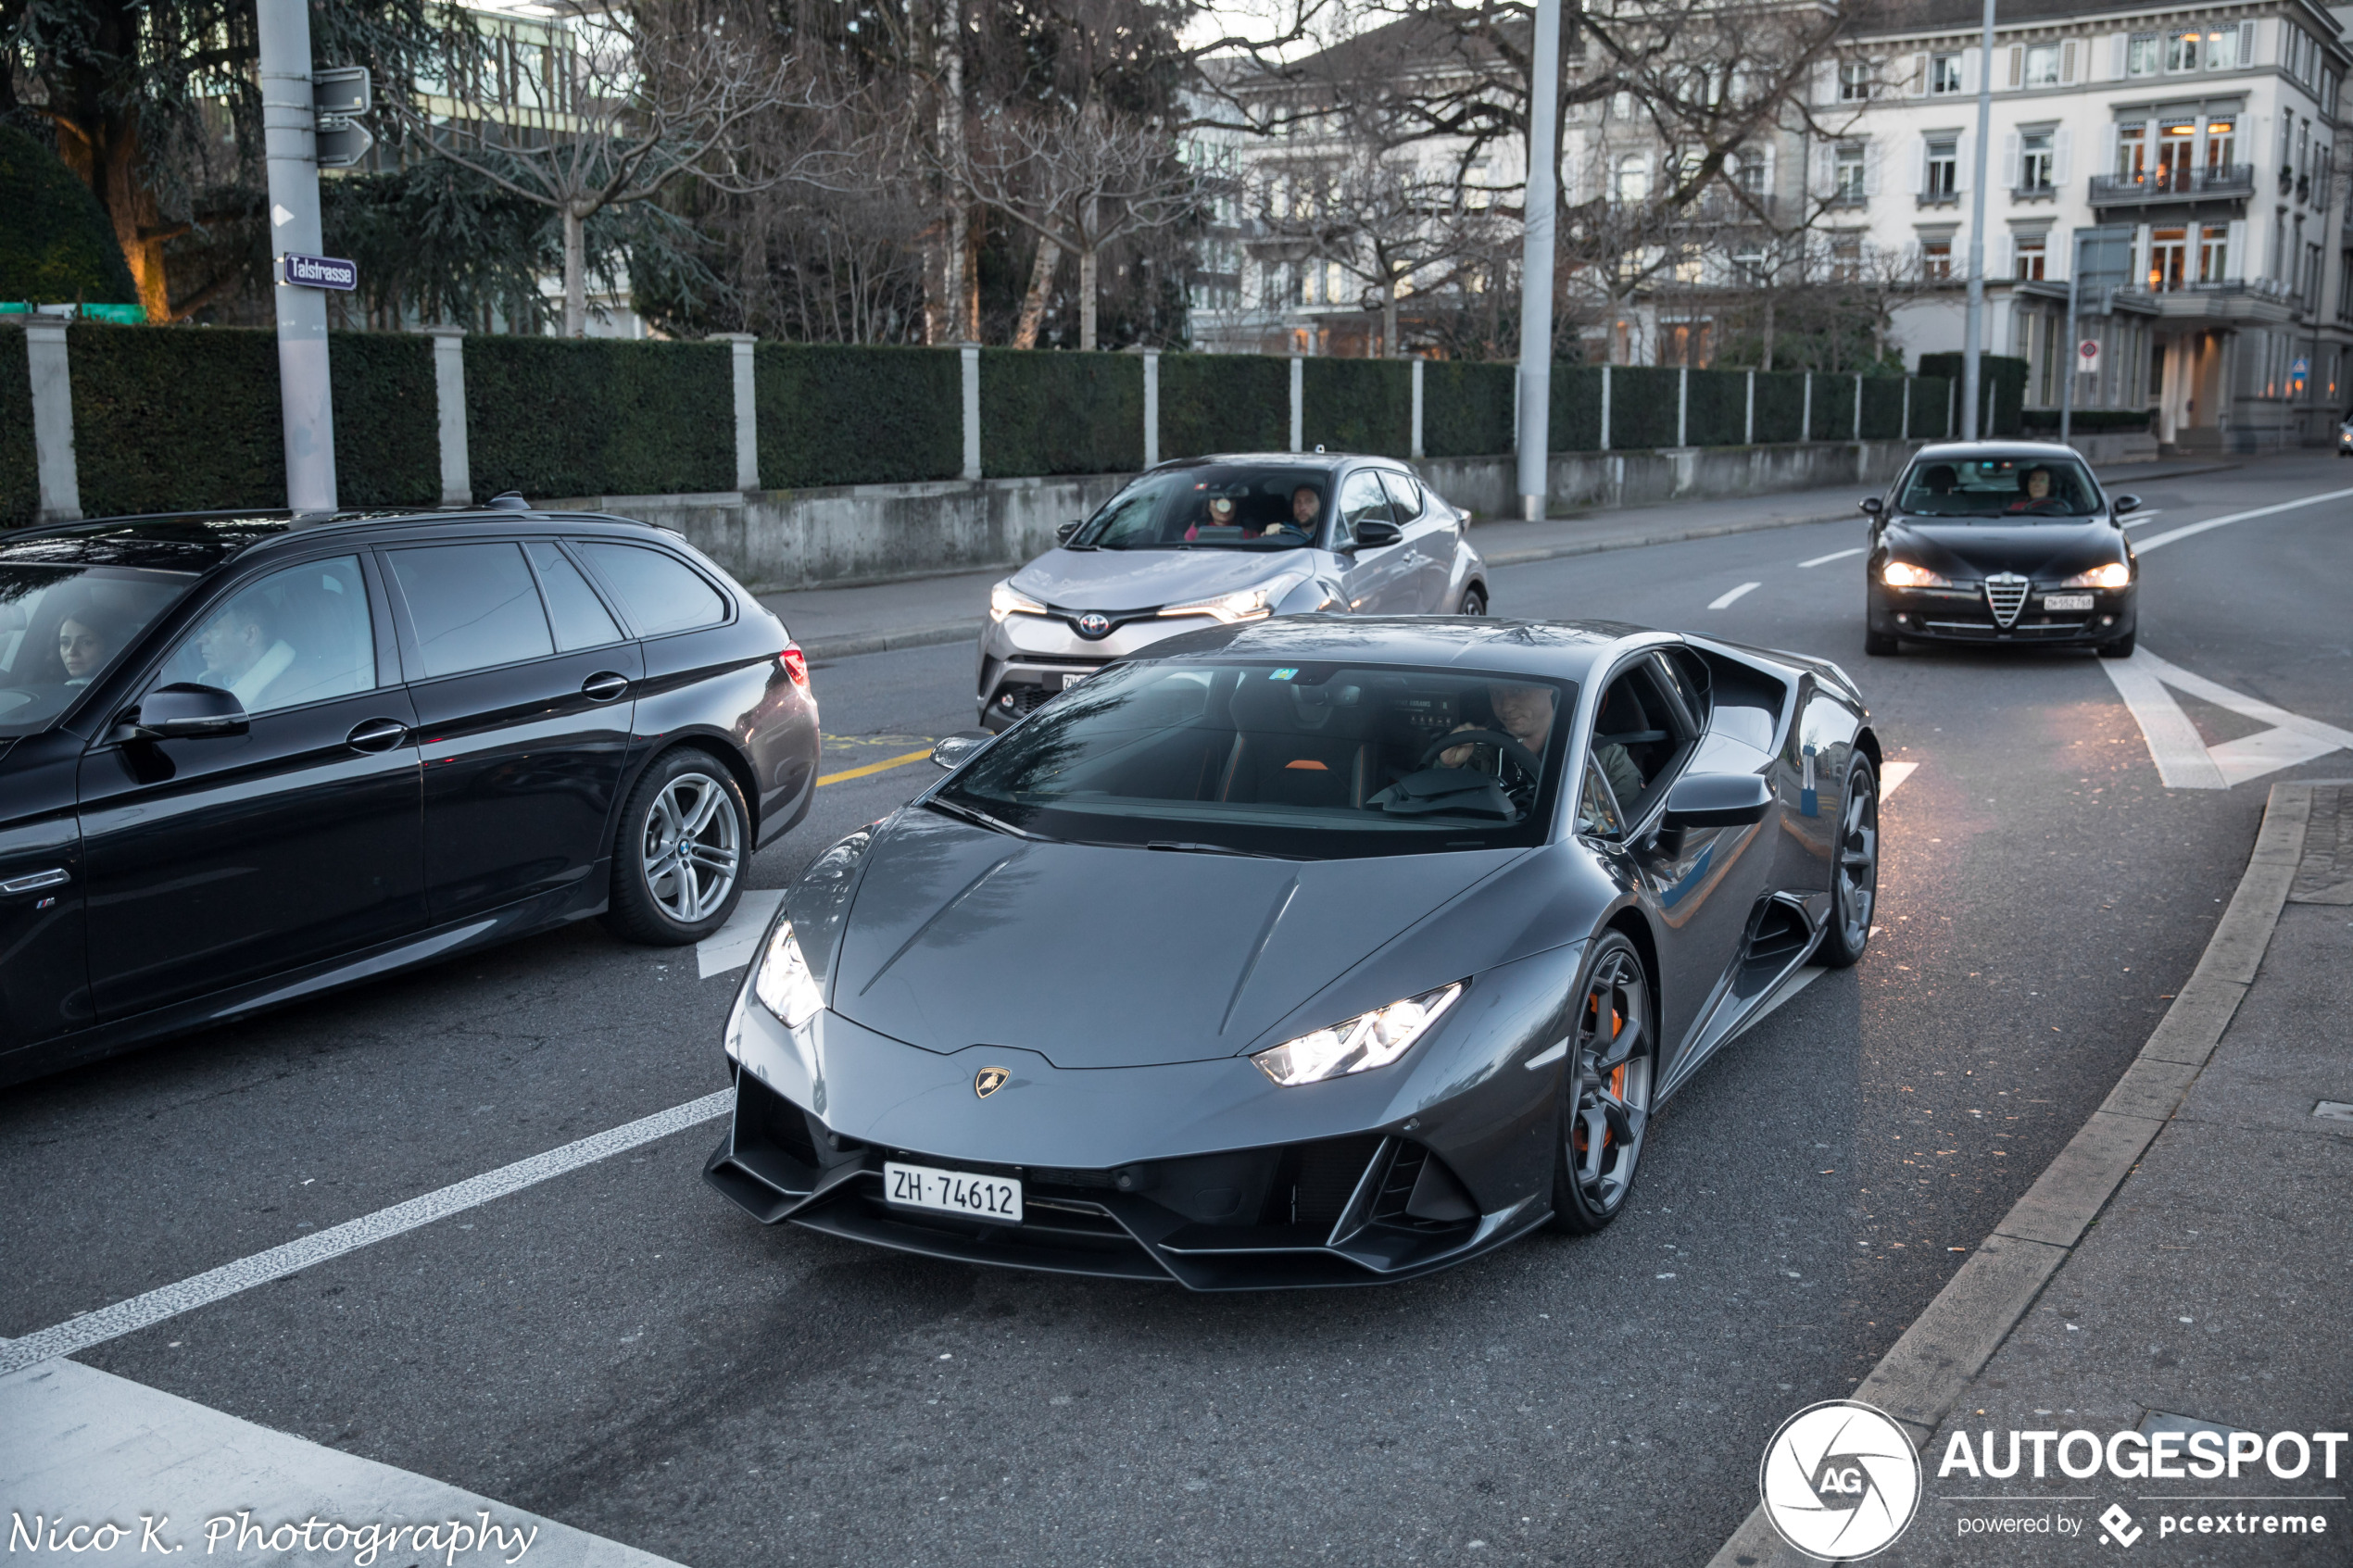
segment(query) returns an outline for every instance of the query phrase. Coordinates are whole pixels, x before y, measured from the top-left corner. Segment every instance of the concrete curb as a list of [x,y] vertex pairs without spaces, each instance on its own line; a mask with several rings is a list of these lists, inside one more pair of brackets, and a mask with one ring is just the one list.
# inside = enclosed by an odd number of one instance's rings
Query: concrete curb
[[[1777,529],[1861,519],[1860,511],[1853,507],[1832,514],[1779,518],[1704,526],[1615,539],[1566,542],[1560,545],[1489,555],[1481,554],[1488,566],[1507,566],[1628,548],[1638,548]],[[1477,547],[1477,525],[1469,531],[1473,546]]]
[[[2183,1099],[2253,982],[2297,869],[2314,786],[2309,782],[2273,784],[2247,869],[2198,963],[2137,1057],[2099,1108],[1851,1395],[1896,1417],[1917,1446],[1927,1443],[1962,1393],[2020,1322]],[[1740,1568],[1813,1562],[1781,1540],[1757,1507],[1710,1560],[1709,1568]]]
[[978,638],[981,621],[975,620],[804,641],[800,646],[805,656],[813,661],[879,652],[940,645]]

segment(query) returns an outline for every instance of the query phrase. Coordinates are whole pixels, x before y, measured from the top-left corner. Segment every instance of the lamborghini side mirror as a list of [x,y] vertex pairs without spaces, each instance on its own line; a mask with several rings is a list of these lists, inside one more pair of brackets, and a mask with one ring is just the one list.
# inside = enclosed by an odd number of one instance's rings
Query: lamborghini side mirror
[[1703,827],[1743,826],[1762,822],[1773,800],[1771,786],[1766,779],[1755,774],[1733,773],[1730,774],[1695,774],[1685,777],[1671,788],[1661,825],[1669,830]]

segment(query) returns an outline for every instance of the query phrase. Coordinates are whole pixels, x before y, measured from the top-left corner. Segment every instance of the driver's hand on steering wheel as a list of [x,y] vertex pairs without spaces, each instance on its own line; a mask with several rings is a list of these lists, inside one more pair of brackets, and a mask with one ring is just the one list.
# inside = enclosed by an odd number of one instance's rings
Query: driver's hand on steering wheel
[[[1449,768],[1460,768],[1469,766],[1473,760],[1476,749],[1476,743],[1466,743],[1442,751],[1438,759],[1441,766]],[[1480,728],[1466,722],[1456,725],[1452,733]]]

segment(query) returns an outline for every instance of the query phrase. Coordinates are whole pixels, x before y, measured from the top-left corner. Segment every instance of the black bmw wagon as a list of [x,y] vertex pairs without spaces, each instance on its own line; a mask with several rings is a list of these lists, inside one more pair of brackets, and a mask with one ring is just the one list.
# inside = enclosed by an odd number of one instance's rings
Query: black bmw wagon
[[723,925],[738,901],[747,858],[806,814],[818,766],[818,715],[802,655],[776,617],[676,534],[615,516],[534,512],[507,496],[476,512],[340,516],[297,528],[283,515],[182,514],[98,521],[0,534],[0,1084],[593,914],[637,942],[690,944]]

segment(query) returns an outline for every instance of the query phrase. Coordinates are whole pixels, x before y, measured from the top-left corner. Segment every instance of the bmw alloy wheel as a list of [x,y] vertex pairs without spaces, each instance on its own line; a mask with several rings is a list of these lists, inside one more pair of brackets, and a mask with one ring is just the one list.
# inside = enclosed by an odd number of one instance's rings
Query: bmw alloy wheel
[[720,781],[701,772],[685,772],[666,783],[647,815],[640,854],[647,888],[666,915],[680,925],[695,925],[709,918],[725,903],[735,884],[741,858],[740,825],[733,798]]

